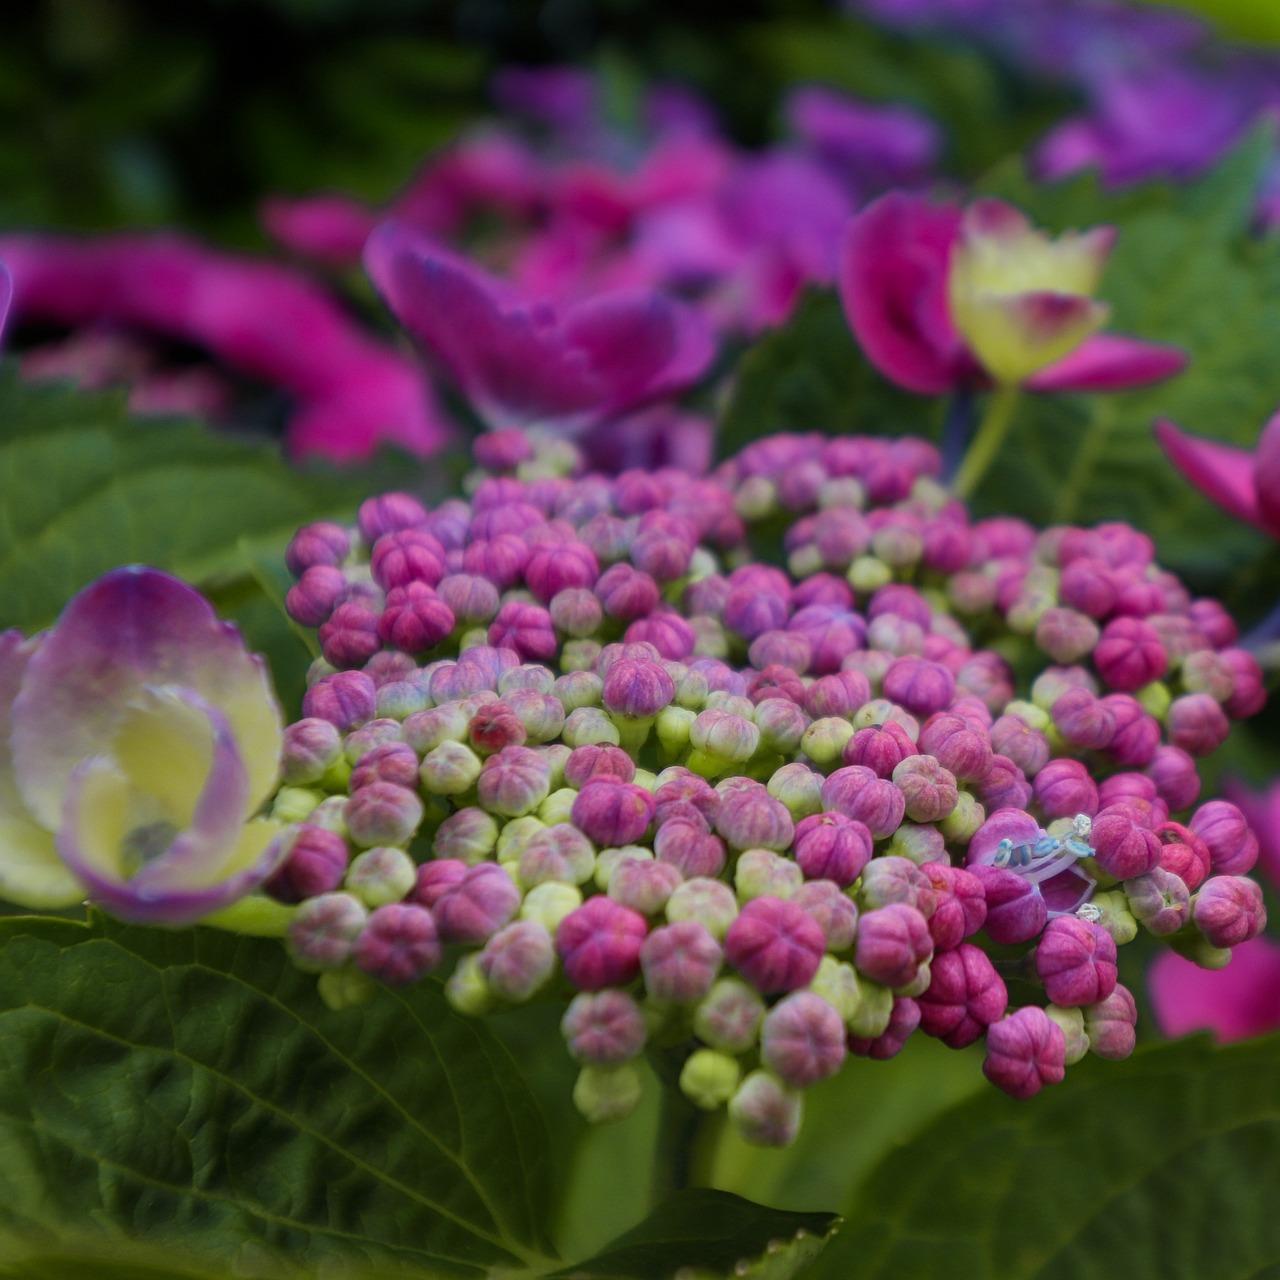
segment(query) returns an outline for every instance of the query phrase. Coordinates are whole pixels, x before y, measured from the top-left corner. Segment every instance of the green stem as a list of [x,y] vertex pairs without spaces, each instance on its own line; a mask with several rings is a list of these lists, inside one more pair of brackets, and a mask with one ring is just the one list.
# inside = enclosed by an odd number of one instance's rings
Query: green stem
[[969,498],[993,462],[1008,434],[1019,393],[1017,384],[999,385],[991,394],[984,415],[971,444],[965,455],[953,486],[956,495],[964,500]]
[[678,1057],[666,1049],[652,1049],[649,1056],[663,1088],[662,1105],[652,1177],[651,1205],[656,1207],[674,1193],[691,1186],[695,1149],[698,1144],[703,1114],[678,1088]]

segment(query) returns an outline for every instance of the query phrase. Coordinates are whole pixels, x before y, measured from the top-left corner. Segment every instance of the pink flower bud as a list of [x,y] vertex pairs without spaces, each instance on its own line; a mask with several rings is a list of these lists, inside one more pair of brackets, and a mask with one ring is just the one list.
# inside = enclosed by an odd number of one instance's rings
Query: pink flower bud
[[870,769],[880,778],[889,778],[898,764],[908,757],[917,755],[917,747],[901,725],[893,721],[888,721],[881,725],[872,725],[856,731],[843,749],[842,759],[845,766],[859,766]]
[[283,782],[292,785],[304,785],[319,781],[329,767],[336,762],[342,751],[342,739],[335,725],[326,719],[308,717],[287,726],[284,732],[281,757],[281,771]]
[[351,548],[349,535],[345,529],[331,522],[315,522],[299,529],[290,542],[285,554],[286,566],[295,577],[299,577],[311,566],[338,566],[349,555]]
[[940,821],[948,816],[956,807],[958,794],[955,777],[932,755],[919,754],[905,758],[893,771],[892,782],[904,795],[906,817],[917,823],[928,823]]
[[1042,613],[1036,624],[1034,636],[1036,644],[1057,663],[1070,663],[1082,659],[1093,650],[1101,634],[1096,624],[1086,613],[1070,608],[1050,607]]
[[377,634],[382,641],[408,653],[419,653],[433,648],[450,634],[455,624],[454,614],[443,600],[426,583],[410,582],[407,586],[393,588],[388,594],[386,606],[377,620]]
[[1125,881],[1123,887],[1129,910],[1137,921],[1158,937],[1177,933],[1189,920],[1191,912],[1189,889],[1178,876],[1157,866],[1151,872]]
[[665,912],[668,921],[673,923],[685,920],[694,920],[702,924],[718,939],[723,939],[729,927],[739,912],[739,905],[732,889],[722,881],[706,877],[688,878],[674,890],[667,902]]
[[641,947],[640,961],[647,993],[659,999],[687,1002],[701,1000],[710,991],[721,966],[723,955],[720,945],[705,926],[695,921],[688,920],[659,927],[651,932]]
[[984,930],[992,940],[999,944],[1023,943],[1036,937],[1045,928],[1048,908],[1036,886],[1010,870],[972,862],[967,869],[981,883],[987,908]]
[[1124,805],[1112,805],[1110,809],[1103,809],[1094,821],[1092,835],[1088,837],[1098,864],[1107,874],[1123,881],[1145,875],[1160,866],[1160,837],[1135,823],[1128,807]]
[[595,866],[595,852],[586,836],[570,823],[557,823],[537,831],[524,846],[519,855],[517,877],[521,886],[527,889],[548,881],[579,885],[584,884],[591,876]]
[[1220,704],[1207,693],[1189,693],[1174,699],[1167,712],[1167,726],[1171,743],[1194,756],[1204,756],[1212,753],[1225,741],[1230,727],[1226,714]]
[[986,921],[987,907],[982,882],[969,871],[940,862],[926,862],[919,868],[931,885],[935,895],[934,911],[927,918],[936,953],[953,949],[965,938],[977,932]]
[[1077,749],[1100,750],[1108,746],[1115,734],[1117,726],[1114,712],[1101,700],[1084,688],[1074,688],[1065,692],[1053,702],[1051,712],[1054,724],[1065,741]]
[[524,568],[525,581],[533,595],[543,604],[547,604],[561,591],[572,588],[591,588],[600,575],[599,566],[594,553],[583,543],[574,541],[567,543],[546,543],[535,546]]
[[280,902],[295,903],[337,890],[342,884],[350,857],[346,841],[336,833],[303,822],[299,827],[286,861],[265,884],[265,890]]
[[362,753],[350,777],[349,784],[352,794],[375,782],[387,782],[413,790],[418,780],[419,762],[417,754],[408,744],[398,741],[389,741],[378,745]]
[[326,621],[344,597],[348,587],[347,578],[340,568],[323,565],[316,565],[306,569],[297,583],[287,591],[285,600],[286,610],[290,617],[303,626],[318,627]]
[[465,627],[486,624],[494,618],[500,608],[499,592],[496,586],[485,578],[473,574],[455,573],[444,577],[437,585],[436,590],[439,597],[454,614],[457,625]]
[[779,630],[766,632],[756,637],[751,643],[748,654],[752,666],[761,671],[771,666],[778,665],[802,676],[807,671],[811,660],[811,647],[806,637],[796,632]]
[[1159,793],[1172,811],[1184,810],[1194,804],[1200,792],[1201,782],[1193,759],[1181,748],[1169,744],[1158,748],[1154,756],[1144,771],[1155,783]]
[[813,978],[825,949],[825,939],[821,929],[802,908],[791,902],[773,897],[759,897],[747,903],[730,926],[725,937],[725,957],[757,990],[766,995],[793,990],[806,985]]
[[335,667],[346,669],[361,666],[381,648],[382,642],[379,636],[379,615],[365,605],[353,601],[340,604],[334,609],[330,617],[319,628],[320,643],[325,660]]
[[437,539],[420,530],[404,530],[386,534],[376,541],[370,555],[370,571],[375,582],[387,592],[414,583],[419,583],[432,588],[436,587],[444,576],[445,551]]
[[344,732],[371,719],[376,711],[376,688],[372,680],[362,672],[344,671],[323,677],[309,688],[303,698],[303,715],[328,721]]
[[416,832],[424,816],[423,804],[414,790],[388,782],[375,782],[356,791],[345,804],[344,816],[351,839],[357,844],[366,847],[407,844]]
[[977,784],[977,795],[984,808],[989,812],[1005,808],[1023,809],[1030,803],[1034,793],[1033,788],[1017,765],[1007,757],[995,753],[989,771]]
[[1046,1085],[1060,1083],[1065,1074],[1066,1039],[1062,1030],[1041,1008],[1030,1006],[1018,1010],[995,1023],[988,1030],[983,1071],[989,1081],[1016,1099],[1022,1100],[1035,1095]]
[[623,659],[612,664],[605,675],[602,696],[603,705],[611,714],[634,719],[651,719],[672,702],[675,694],[674,681],[658,661]]
[[760,848],[782,853],[790,847],[794,834],[794,825],[790,813],[783,804],[769,795],[762,786],[751,791],[740,791],[723,798],[715,820],[717,832],[733,850]]
[[858,913],[856,904],[834,881],[823,879],[809,880],[797,889],[789,900],[802,908],[821,928],[825,937],[827,952],[843,952],[853,945],[856,936]]
[[867,908],[878,908],[894,903],[902,903],[915,908],[928,920],[937,905],[937,896],[930,878],[923,870],[908,858],[895,855],[882,855],[871,860],[864,870],[859,891],[860,902]]
[[823,784],[821,797],[824,809],[841,813],[864,823],[876,839],[890,835],[900,824],[905,813],[906,801],[901,791],[888,780],[880,779],[869,769],[859,766],[846,766],[833,772]]
[[1122,1060],[1131,1054],[1136,1044],[1137,1009],[1134,998],[1124,985],[1117,984],[1112,994],[1102,1001],[1083,1009],[1085,1033],[1088,1037],[1091,1051],[1105,1060]]
[[915,978],[919,969],[933,955],[933,944],[924,915],[915,908],[900,902],[893,902],[888,905],[864,912],[860,917],[854,963],[859,972],[871,980],[891,988],[907,987]]
[[1212,946],[1225,948],[1234,947],[1257,936],[1266,926],[1266,913],[1261,887],[1257,882],[1238,875],[1215,875],[1206,880],[1192,901],[1192,920]]
[[423,526],[427,520],[427,512],[420,502],[411,495],[401,492],[389,492],[366,500],[358,508],[357,521],[361,535],[367,544],[372,545],[384,534]]
[[[1085,556],[1073,560],[1063,568],[1059,583],[1059,597],[1064,604],[1095,619],[1104,619],[1113,609],[1119,591],[1111,568],[1103,561]],[[1074,661],[1075,658],[1057,660]]]
[[1049,742],[1044,734],[1027,723],[1021,716],[1007,712],[996,720],[990,729],[990,740],[993,751],[1007,758],[1028,778],[1034,778],[1049,760],[1051,753]]
[[802,1096],[789,1088],[766,1070],[752,1071],[744,1080],[728,1104],[729,1117],[744,1140],[755,1145],[771,1147],[786,1147],[794,1141],[799,1131],[803,1105]]
[[803,818],[794,828],[794,857],[808,880],[828,880],[843,888],[853,884],[871,859],[873,842],[870,832],[863,823],[836,812],[827,812]]
[[558,642],[550,614],[540,606],[513,601],[501,606],[488,632],[489,645],[513,649],[523,661],[548,661],[557,654]]
[[804,693],[804,709],[811,717],[820,718],[831,716],[848,718],[871,697],[870,684],[863,674],[854,669],[818,677]]
[[643,1048],[646,1037],[644,1017],[632,996],[621,990],[582,991],[570,1002],[561,1022],[561,1030],[567,1042],[570,1054],[579,1061],[602,1065],[618,1065],[637,1056]]
[[900,657],[892,664],[885,675],[882,687],[884,696],[918,716],[929,716],[945,708],[955,694],[955,680],[951,673],[941,664],[917,657]]
[[1069,758],[1060,758],[1049,761],[1034,779],[1033,795],[1047,818],[1054,819],[1084,814],[1091,816],[1098,810],[1098,794],[1096,786],[1082,762]]
[[775,1004],[765,1016],[760,1033],[761,1063],[789,1086],[803,1088],[834,1075],[842,1066],[846,1056],[846,1032],[840,1016],[828,1002],[813,992],[795,991]]
[[1188,890],[1194,892],[1208,876],[1211,868],[1211,854],[1204,840],[1189,828],[1175,822],[1165,822],[1157,826],[1155,833],[1161,844],[1160,867],[1178,876]]
[[438,965],[443,954],[431,913],[413,903],[391,903],[380,906],[371,913],[355,941],[352,950],[352,959],[357,967],[388,986],[408,986],[418,981]]
[[1258,843],[1240,810],[1227,801],[1211,801],[1195,811],[1188,825],[1191,832],[1203,841],[1209,853],[1211,870],[1230,875],[1246,873],[1255,864],[1258,854]]
[[443,894],[463,879],[469,866],[457,858],[438,858],[418,866],[414,888],[409,893],[409,900],[428,908],[433,907]]
[[669,862],[633,857],[625,857],[620,860],[609,878],[608,893],[612,899],[646,916],[651,916],[664,909],[673,892],[684,881],[680,870]]
[[941,1039],[951,1048],[962,1048],[980,1039],[988,1027],[1004,1015],[1008,1002],[1007,989],[986,954],[971,944],[961,944],[956,948],[934,956],[931,965],[930,987],[918,998],[922,1029],[927,1034]]
[[937,712],[922,725],[918,744],[921,751],[933,756],[959,781],[976,781],[984,776],[989,770],[993,754],[991,742],[987,734],[976,729],[962,718],[947,712]]
[[690,821],[675,819],[663,823],[655,834],[654,849],[657,859],[674,867],[687,879],[717,876],[723,869],[728,859],[723,841],[700,825]]
[[468,868],[461,878],[447,888],[434,903],[432,913],[442,941],[481,945],[513,918],[520,907],[520,893],[504,870],[492,862]]
[[615,778],[623,782],[630,782],[635,778],[636,766],[634,761],[622,748],[607,744],[587,744],[573,749],[565,765],[564,775],[566,786],[582,789],[592,778],[600,776]]
[[1261,668],[1253,654],[1244,649],[1228,648],[1220,651],[1219,656],[1232,675],[1232,692],[1223,705],[1227,714],[1234,719],[1248,718],[1261,710],[1266,700],[1266,691]]
[[644,917],[604,896],[595,896],[588,899],[560,922],[556,932],[556,945],[567,979],[580,990],[592,991],[628,983],[638,975],[640,950],[648,928]]
[[599,847],[615,847],[635,843],[643,836],[652,820],[654,808],[653,796],[641,787],[597,775],[583,787],[574,801],[571,812],[573,823]]
[[1036,973],[1044,983],[1050,1001],[1062,1007],[1082,1006],[1096,1003],[1110,995],[1114,989],[1117,975],[1115,942],[1101,926],[1067,915],[1050,920],[1035,951]]
[[550,788],[550,768],[545,758],[532,748],[520,746],[508,746],[485,761],[476,782],[478,800],[481,806],[491,813],[507,817],[517,817],[533,812],[548,795]]
[[1093,661],[1103,679],[1112,689],[1132,691],[1163,677],[1168,667],[1167,655],[1156,628],[1139,618],[1126,616],[1112,619],[1103,629],[1102,636],[1093,652]]
[[554,944],[548,930],[539,922],[520,920],[507,925],[488,940],[479,956],[478,966],[492,993],[501,999],[513,1002],[522,1002],[528,999],[548,981],[555,968],[556,958]]

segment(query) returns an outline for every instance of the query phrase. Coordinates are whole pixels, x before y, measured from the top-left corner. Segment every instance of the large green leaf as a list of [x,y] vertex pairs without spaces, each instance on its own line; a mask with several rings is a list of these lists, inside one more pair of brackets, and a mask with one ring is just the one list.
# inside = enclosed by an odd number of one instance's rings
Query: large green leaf
[[857,347],[837,295],[830,291],[809,291],[786,324],[766,335],[743,355],[734,376],[730,400],[724,412],[718,438],[719,455],[728,456],[759,437],[778,432],[803,432],[935,435],[942,416],[943,402],[905,393],[882,377]]
[[656,1209],[642,1224],[619,1238],[595,1257],[557,1274],[559,1278],[578,1280],[664,1280],[677,1274],[690,1280],[718,1280],[729,1277],[756,1277],[760,1280],[792,1280],[820,1253],[840,1224],[835,1214],[819,1212],[798,1213],[769,1209],[728,1193],[705,1189],[692,1189],[675,1194]]
[[1180,346],[1191,356],[1190,368],[1173,380],[1147,389],[1089,397],[1027,396],[1019,403],[1012,436],[979,492],[978,508],[1023,515],[1040,523],[1126,519],[1156,536],[1162,561],[1220,589],[1225,571],[1262,550],[1263,538],[1217,510],[1170,466],[1150,431],[1156,417],[1170,417],[1186,429],[1241,446],[1253,446],[1261,426],[1280,403],[1280,363],[1275,360],[1275,335],[1280,332],[1280,238],[1257,239],[1248,232],[1254,196],[1271,141],[1258,135],[1208,177],[1180,191],[1157,186],[1117,195],[1103,190],[1091,176],[1047,188],[1032,184],[1014,167],[1004,169],[986,185],[1025,208],[1038,223],[1054,228],[1112,223],[1120,232],[1100,292],[1114,307],[1108,330]]
[[976,1280],[1071,1280],[1116,1275],[1138,1280],[1277,1276],[1280,1272],[1280,1218],[1274,1207],[1280,1181],[1280,1041],[1272,1038],[1219,1050],[1200,1040],[1153,1047],[1120,1064],[1090,1061],[1069,1069],[1066,1082],[1023,1104],[988,1090],[944,1114],[908,1144],[886,1156],[854,1195],[844,1229],[808,1275],[815,1280],[899,1280],[954,1275]]
[[26,1250],[56,1256],[67,1238],[98,1239],[105,1253],[124,1246],[181,1249],[178,1262],[194,1271],[248,1258],[254,1275],[327,1265],[398,1267],[411,1275],[474,1275],[548,1266],[552,1194],[544,1122],[511,1057],[480,1022],[455,1015],[431,981],[403,994],[382,990],[369,1005],[331,1012],[277,944],[208,930],[174,932],[18,917],[0,924],[0,1258]]

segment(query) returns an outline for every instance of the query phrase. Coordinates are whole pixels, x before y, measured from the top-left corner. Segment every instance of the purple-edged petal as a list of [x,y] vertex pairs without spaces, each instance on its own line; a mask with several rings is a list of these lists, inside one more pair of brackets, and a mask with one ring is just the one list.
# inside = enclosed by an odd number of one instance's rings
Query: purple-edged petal
[[1191,484],[1233,516],[1270,532],[1259,511],[1255,481],[1255,457],[1250,451],[1190,435],[1169,421],[1161,419],[1156,422],[1154,430],[1158,442],[1172,463]]
[[1005,294],[977,290],[952,293],[952,316],[980,363],[997,381],[1006,384],[1018,383],[1065,356],[1104,324],[1109,314],[1109,306],[1084,295],[1045,291]]
[[83,590],[70,603],[29,662],[13,711],[12,745],[15,776],[21,796],[37,822],[53,831],[60,825],[63,799],[73,772],[81,762],[109,750],[146,686],[172,685],[189,687],[225,716],[242,755],[249,784],[249,803],[236,817],[242,820],[266,798],[276,781],[282,735],[281,715],[261,660],[246,653],[237,629],[218,620],[210,604],[195,589],[155,569],[131,567],[112,571]]
[[1031,376],[1025,384],[1029,389],[1042,392],[1108,392],[1149,385],[1179,374],[1189,363],[1189,356],[1178,348],[1110,334],[1098,334],[1088,339],[1068,355]]
[[1206,1028],[1226,1042],[1257,1036],[1280,1028],[1280,944],[1264,936],[1232,948],[1232,960],[1223,970],[1204,970],[1172,952],[1159,956],[1149,972],[1149,989],[1156,1020],[1163,1034],[1175,1037]]
[[922,394],[941,394],[974,377],[976,370],[948,311],[947,286],[950,258],[960,226],[960,211],[895,191],[873,202],[853,219],[846,233],[838,271],[839,292],[850,326],[867,356],[886,377],[909,390]]
[[992,862],[999,844],[1003,839],[1008,839],[1014,844],[1036,841],[1042,833],[1039,824],[1034,817],[1022,810],[1011,808],[1001,808],[988,817],[972,838],[968,847],[966,860],[970,864]]
[[709,332],[683,306],[654,293],[617,294],[585,300],[559,318],[550,306],[510,301],[501,285],[465,261],[396,224],[386,222],[371,235],[365,250],[365,266],[390,308],[493,426],[544,424],[575,430],[688,385],[706,368],[715,350]]

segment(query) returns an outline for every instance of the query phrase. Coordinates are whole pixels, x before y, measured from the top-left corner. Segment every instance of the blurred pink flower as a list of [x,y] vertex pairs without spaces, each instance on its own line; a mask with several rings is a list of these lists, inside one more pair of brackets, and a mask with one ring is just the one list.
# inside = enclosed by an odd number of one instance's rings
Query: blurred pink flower
[[1164,1035],[1177,1036],[1208,1029],[1224,1042],[1248,1038],[1280,1028],[1280,943],[1264,935],[1233,948],[1231,963],[1222,970],[1206,970],[1170,951],[1158,957],[1149,972],[1149,990],[1157,1024]]
[[366,334],[321,287],[275,263],[224,254],[193,240],[175,235],[122,234],[89,240],[31,234],[0,236],[0,256],[13,274],[13,316],[18,320],[80,328],[119,329],[138,336],[195,345],[232,373],[262,380],[293,398],[285,445],[296,458],[316,454],[339,462],[367,457],[381,445],[392,444],[418,455],[427,455],[444,446],[452,431],[436,406],[429,386],[413,362]]

